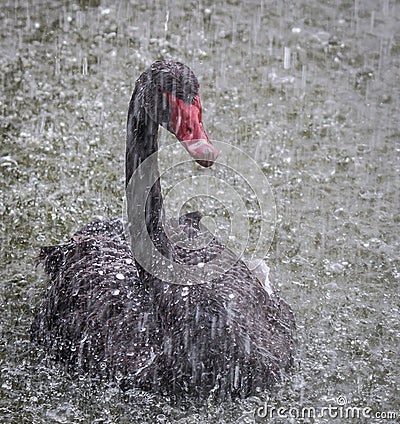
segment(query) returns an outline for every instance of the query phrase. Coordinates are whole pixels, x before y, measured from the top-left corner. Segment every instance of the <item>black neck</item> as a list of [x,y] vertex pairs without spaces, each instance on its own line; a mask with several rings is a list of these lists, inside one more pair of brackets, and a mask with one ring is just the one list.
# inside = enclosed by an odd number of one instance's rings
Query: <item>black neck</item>
[[[158,167],[157,153],[158,149],[158,130],[159,124],[150,119],[133,92],[128,114],[127,131],[126,162],[126,187],[128,220],[133,231],[131,229],[132,248],[135,258],[140,254],[150,258],[155,247],[163,256],[169,256],[169,247],[162,223],[163,209],[163,202]],[[151,241],[151,246],[140,242],[145,239],[143,231],[147,231]],[[142,279],[149,274],[137,263]]]

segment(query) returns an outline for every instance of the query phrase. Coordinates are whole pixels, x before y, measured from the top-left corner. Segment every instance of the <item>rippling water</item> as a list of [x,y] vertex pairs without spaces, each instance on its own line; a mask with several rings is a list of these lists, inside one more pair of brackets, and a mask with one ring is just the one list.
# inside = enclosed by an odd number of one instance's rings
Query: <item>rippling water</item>
[[[315,408],[316,415],[327,406],[369,408],[371,418],[344,419],[340,422],[398,422],[387,414],[399,411],[399,341],[400,103],[400,6],[396,1],[270,1],[188,2],[90,1],[4,2],[0,11],[1,125],[0,166],[1,262],[0,307],[0,421],[7,423],[126,423],[220,423],[267,422],[266,412],[281,406],[296,414],[302,407]],[[255,158],[273,189],[277,207],[276,233],[267,257],[272,276],[284,298],[292,305],[298,323],[298,355],[293,373],[273,392],[230,405],[175,409],[167,401],[136,390],[122,395],[116,388],[69,376],[66,370],[30,347],[29,324],[47,286],[42,270],[34,265],[39,246],[66,241],[73,231],[92,219],[120,214],[123,202],[123,169],[126,109],[136,77],[154,60],[163,58],[180,59],[193,68],[200,79],[205,125],[211,138],[233,143]],[[303,422],[330,423],[333,417],[326,414]],[[271,422],[292,422],[275,416]],[[172,175],[165,185],[174,183]]]

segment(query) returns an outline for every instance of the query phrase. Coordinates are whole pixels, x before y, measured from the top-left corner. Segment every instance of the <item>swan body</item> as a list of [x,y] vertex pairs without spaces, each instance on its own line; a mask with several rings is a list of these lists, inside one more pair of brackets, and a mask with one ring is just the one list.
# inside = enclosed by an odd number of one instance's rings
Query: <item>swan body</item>
[[[42,248],[40,259],[52,283],[32,324],[32,339],[59,359],[84,372],[120,382],[123,387],[136,387],[168,395],[175,399],[190,398],[204,400],[211,395],[223,400],[247,396],[259,390],[269,389],[292,364],[294,347],[294,318],[290,308],[277,294],[266,290],[263,284],[244,262],[211,235],[201,223],[201,215],[196,211],[169,222],[168,237],[162,219],[162,194],[156,161],[148,170],[150,180],[156,181],[145,197],[134,173],[143,161],[157,151],[157,131],[160,124],[176,135],[191,156],[202,166],[210,167],[219,154],[209,141],[202,125],[197,80],[189,68],[179,62],[161,61],[153,64],[137,81],[128,111],[126,170],[128,221],[136,223],[138,207],[144,211],[145,224],[125,232],[122,220],[118,218],[90,223],[75,234],[67,244]],[[176,275],[176,281],[165,281],[151,273],[152,254],[149,266],[139,259],[144,255],[141,239],[147,235],[159,253],[175,263],[194,267],[213,262],[220,269],[215,278],[198,284],[187,285]],[[205,237],[212,241],[197,250],[187,249],[174,241],[183,237],[193,241]],[[226,262],[230,266],[224,271]]]

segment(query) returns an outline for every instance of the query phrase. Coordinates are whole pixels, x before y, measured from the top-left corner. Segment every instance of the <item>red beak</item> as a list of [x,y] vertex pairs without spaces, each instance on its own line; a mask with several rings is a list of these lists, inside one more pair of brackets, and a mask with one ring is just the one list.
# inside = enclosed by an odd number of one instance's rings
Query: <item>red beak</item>
[[170,128],[185,148],[197,163],[204,167],[211,167],[220,153],[210,141],[204,129],[202,122],[202,110],[199,98],[197,95],[192,104],[188,105],[182,100],[177,98],[168,92],[168,100],[172,110],[170,121]]

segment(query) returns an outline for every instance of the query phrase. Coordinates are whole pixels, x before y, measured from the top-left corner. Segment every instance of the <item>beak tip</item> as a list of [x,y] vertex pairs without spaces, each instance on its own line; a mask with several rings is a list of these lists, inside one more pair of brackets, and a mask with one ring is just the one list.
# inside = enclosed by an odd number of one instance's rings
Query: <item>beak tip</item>
[[211,143],[208,139],[202,139],[198,140],[192,140],[189,142],[183,142],[183,143],[190,154],[197,163],[204,167],[208,167],[212,166],[214,162],[215,162],[219,155],[219,151]]

